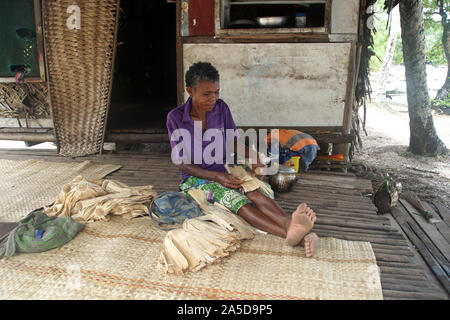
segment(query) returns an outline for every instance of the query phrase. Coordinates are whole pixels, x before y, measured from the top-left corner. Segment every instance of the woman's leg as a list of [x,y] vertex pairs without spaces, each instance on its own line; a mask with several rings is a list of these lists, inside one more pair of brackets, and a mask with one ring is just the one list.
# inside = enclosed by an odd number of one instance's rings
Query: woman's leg
[[249,199],[256,205],[260,212],[286,230],[286,234],[285,237],[288,244],[295,247],[309,232],[313,227],[316,217],[314,212],[304,203],[300,204],[291,216],[288,216],[278,205],[274,200],[258,191],[253,191],[246,194]]
[[244,194],[255,204],[257,208],[272,220],[276,222],[279,226],[287,228],[292,218],[286,214],[278,205],[274,200],[264,195],[260,192],[255,190]]
[[254,208],[251,204],[248,203],[241,207],[237,212],[238,215],[245,219],[248,223],[257,228],[270,233],[281,237],[286,239],[287,232],[290,222],[290,218],[286,219],[285,225],[280,225],[264,213],[259,210],[258,208]]

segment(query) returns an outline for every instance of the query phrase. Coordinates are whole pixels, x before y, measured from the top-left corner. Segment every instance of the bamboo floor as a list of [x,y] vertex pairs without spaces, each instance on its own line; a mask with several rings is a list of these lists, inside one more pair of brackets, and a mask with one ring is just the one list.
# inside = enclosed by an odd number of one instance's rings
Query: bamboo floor
[[[318,235],[353,241],[369,241],[373,248],[380,271],[384,299],[448,299],[448,295],[443,288],[430,281],[430,275],[424,263],[417,262],[417,252],[411,247],[400,227],[394,226],[388,216],[377,215],[375,207],[370,198],[363,195],[371,191],[371,184],[369,180],[338,172],[310,171],[299,175],[298,182],[290,193],[276,194],[276,201],[286,212],[291,213],[299,203],[306,202],[316,213],[318,218],[313,229]],[[169,153],[122,152],[74,158],[70,158],[58,156],[55,151],[33,149],[0,149],[0,158],[16,160],[37,159],[56,162],[89,160],[111,164],[119,164],[123,167],[104,178],[115,179],[132,186],[151,184],[158,193],[166,191],[178,191],[179,172],[177,167],[171,163]]]

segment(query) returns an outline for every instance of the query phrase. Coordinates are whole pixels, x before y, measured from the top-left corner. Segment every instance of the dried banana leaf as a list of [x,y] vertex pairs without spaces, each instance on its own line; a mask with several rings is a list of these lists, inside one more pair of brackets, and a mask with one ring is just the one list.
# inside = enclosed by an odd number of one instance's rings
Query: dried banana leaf
[[144,186],[130,187],[116,180],[106,180],[100,179],[93,181],[89,181],[81,176],[78,176],[70,182],[64,185],[56,200],[51,207],[45,209],[45,214],[56,216],[70,216],[78,221],[83,222],[102,220],[109,221],[109,215],[119,215],[128,218],[140,216],[148,213],[148,206],[152,200],[157,194],[150,185]]
[[240,235],[240,239],[253,239],[254,234],[250,225],[244,220],[230,211],[225,207],[216,202],[214,205],[206,201],[206,197],[204,193],[200,190],[196,189],[192,189],[188,191],[190,196],[197,202],[202,210],[206,213],[210,215],[216,216],[220,218],[233,227],[238,231]]
[[165,258],[166,256],[167,260],[172,267],[174,271],[177,275],[181,275],[183,274],[183,270],[188,269],[189,265],[188,262],[184,256],[178,249],[174,244],[170,238],[166,236],[164,240]]
[[226,165],[225,166],[226,170],[232,175],[237,178],[242,180],[245,181],[241,186],[243,188],[244,192],[248,192],[256,190],[260,188],[261,186],[261,182],[258,178],[254,177],[251,176],[242,166],[238,166],[230,167]]
[[181,229],[176,229],[168,232],[167,236],[168,236],[179,250],[184,256],[188,262],[190,270],[199,269],[199,265],[206,265],[205,260],[197,251],[193,251],[186,240],[188,234],[185,230]]
[[[214,205],[206,201],[206,197],[202,190],[193,189],[188,192],[194,200],[198,203],[201,209],[206,214],[195,218],[187,219],[183,222],[182,227],[168,232],[165,239],[158,262],[163,267],[165,272],[169,273],[182,274],[186,269],[186,265],[183,261],[187,261],[188,269],[194,273],[209,264],[218,261],[223,258],[229,256],[231,252],[236,251],[240,246],[240,240],[253,238],[254,234],[250,225],[242,219],[224,207],[219,205]],[[182,254],[184,260],[178,255]]]

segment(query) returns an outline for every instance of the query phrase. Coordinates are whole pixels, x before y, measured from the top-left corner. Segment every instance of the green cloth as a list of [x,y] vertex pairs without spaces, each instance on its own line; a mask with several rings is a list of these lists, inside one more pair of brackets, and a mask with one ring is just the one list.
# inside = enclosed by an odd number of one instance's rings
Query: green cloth
[[7,256],[12,256],[18,252],[31,253],[43,252],[63,245],[72,239],[84,228],[84,224],[76,222],[71,217],[56,218],[58,217],[49,217],[39,210],[31,213],[21,221],[17,227],[11,231],[7,237],[0,242],[0,257]]
[[[238,190],[229,188],[226,187],[217,182],[212,181],[191,176],[183,182],[180,186],[181,191],[188,195],[189,189],[194,188],[200,190],[204,192],[207,199],[211,195],[213,200],[219,203],[227,208],[234,213],[238,214],[237,213],[240,208],[248,203],[253,203],[248,198]],[[260,188],[259,191],[266,196],[274,200],[274,193],[272,189],[270,193]],[[264,182],[266,186],[270,187],[270,185]]]

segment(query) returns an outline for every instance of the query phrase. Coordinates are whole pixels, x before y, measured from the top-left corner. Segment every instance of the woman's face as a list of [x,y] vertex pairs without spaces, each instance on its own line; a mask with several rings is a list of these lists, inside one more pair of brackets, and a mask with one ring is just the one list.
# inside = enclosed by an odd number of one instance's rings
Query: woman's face
[[187,87],[186,89],[190,96],[192,100],[193,105],[199,110],[207,112],[212,110],[214,106],[216,101],[219,99],[219,95],[220,87],[219,81],[215,82],[205,81],[207,80],[202,80],[194,87]]

